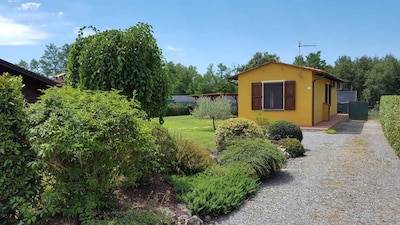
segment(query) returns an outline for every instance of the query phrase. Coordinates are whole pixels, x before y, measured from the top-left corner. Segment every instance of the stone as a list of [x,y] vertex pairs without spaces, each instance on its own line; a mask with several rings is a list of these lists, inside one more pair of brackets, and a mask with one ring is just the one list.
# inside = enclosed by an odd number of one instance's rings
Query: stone
[[198,216],[194,215],[193,216],[186,220],[185,225],[203,225],[203,222]]

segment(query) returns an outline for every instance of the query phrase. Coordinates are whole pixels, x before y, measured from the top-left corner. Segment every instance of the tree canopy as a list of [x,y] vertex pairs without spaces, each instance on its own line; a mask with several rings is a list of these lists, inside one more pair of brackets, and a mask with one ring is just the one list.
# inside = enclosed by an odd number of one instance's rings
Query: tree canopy
[[129,97],[135,96],[141,104],[142,109],[151,117],[161,116],[169,98],[168,82],[168,77],[164,72],[162,65],[162,55],[161,50],[157,45],[151,26],[145,23],[140,23],[125,30],[108,30],[101,32],[93,27],[95,34],[85,37],[83,35],[83,31],[86,27],[82,28],[74,44],[73,43],[68,59],[66,83],[76,87],[94,90],[110,90],[114,89],[121,90],[121,93]]

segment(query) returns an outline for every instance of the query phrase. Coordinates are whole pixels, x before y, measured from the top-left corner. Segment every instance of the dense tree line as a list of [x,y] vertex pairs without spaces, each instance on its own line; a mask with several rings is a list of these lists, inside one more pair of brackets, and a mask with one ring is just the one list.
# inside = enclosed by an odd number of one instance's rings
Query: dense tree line
[[[343,90],[350,90],[357,91],[357,96],[360,101],[366,101],[371,105],[377,104],[381,95],[396,94],[400,94],[400,61],[390,54],[381,58],[364,56],[353,59],[349,56],[341,56],[331,65],[327,64],[326,60],[321,58],[321,50],[304,56],[296,56],[292,64],[322,69],[344,80]],[[270,61],[281,61],[278,55],[265,52],[256,52],[250,60],[245,65],[238,65],[233,68],[228,67],[222,63],[215,65],[210,63],[205,74],[200,74],[195,66],[191,65],[187,66],[164,59],[162,62],[162,70],[168,78],[169,88],[168,95],[182,95],[212,93],[237,93],[237,84],[233,81],[228,79],[228,77],[255,67]],[[48,44],[44,54],[39,60],[32,59],[30,63],[21,60],[18,65],[48,77],[51,77],[59,73],[66,71],[66,62],[72,45],[66,44],[59,48],[53,44]]]

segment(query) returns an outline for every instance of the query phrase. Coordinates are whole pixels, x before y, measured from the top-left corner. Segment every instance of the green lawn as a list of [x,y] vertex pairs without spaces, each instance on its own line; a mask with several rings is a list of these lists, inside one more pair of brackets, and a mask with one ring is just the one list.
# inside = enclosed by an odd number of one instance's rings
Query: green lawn
[[[169,129],[172,134],[177,134],[187,139],[192,140],[203,146],[204,146],[210,149],[215,149],[215,132],[213,129],[212,120],[208,119],[197,119],[190,115],[185,116],[176,116],[164,117],[164,122],[163,126]],[[154,120],[158,122],[158,118]],[[216,122],[220,123],[221,121]]]

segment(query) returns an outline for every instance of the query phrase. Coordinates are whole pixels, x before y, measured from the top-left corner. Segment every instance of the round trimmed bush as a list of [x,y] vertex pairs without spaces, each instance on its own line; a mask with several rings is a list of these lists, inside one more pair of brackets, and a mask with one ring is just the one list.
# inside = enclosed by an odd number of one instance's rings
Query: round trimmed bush
[[175,171],[182,174],[189,175],[195,174],[203,171],[207,168],[214,163],[211,153],[208,149],[202,146],[191,140],[188,140],[181,137],[177,137],[177,141],[178,149],[176,156],[176,161],[174,162],[175,166]]
[[285,148],[288,153],[289,153],[291,157],[296,157],[303,156],[305,152],[305,150],[303,146],[300,141],[294,138],[284,138],[286,139],[281,139],[279,143],[281,144],[283,148]]
[[269,177],[272,173],[281,168],[286,164],[286,159],[283,153],[279,150],[277,146],[273,144],[269,141],[261,138],[251,139],[247,138],[245,139],[237,140],[233,142],[227,149],[220,154],[220,160],[223,165],[234,162],[243,162],[247,163],[253,167],[257,174],[261,179]]
[[220,125],[218,127],[216,131],[216,146],[218,153],[226,149],[234,139],[241,138],[263,138],[263,131],[254,121],[242,118],[232,118],[227,120],[226,120]]
[[301,130],[299,126],[292,122],[287,120],[278,120],[271,124],[268,128],[267,133],[267,137],[273,140],[279,140],[287,138],[295,138],[301,142],[303,138],[303,135]]

